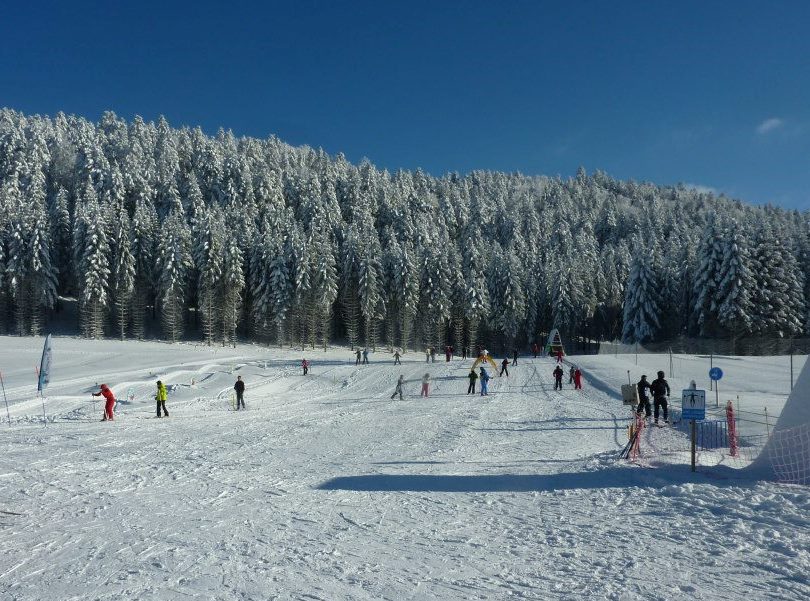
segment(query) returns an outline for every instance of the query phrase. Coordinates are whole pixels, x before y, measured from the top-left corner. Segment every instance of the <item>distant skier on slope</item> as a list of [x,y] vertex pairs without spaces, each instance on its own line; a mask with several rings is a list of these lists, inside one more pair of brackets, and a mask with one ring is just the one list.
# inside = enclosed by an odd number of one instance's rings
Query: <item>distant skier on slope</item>
[[242,379],[241,375],[239,375],[234,385],[234,389],[236,393],[236,410],[239,410],[240,405],[242,409],[246,409],[244,399],[245,384]]
[[512,364],[513,366],[517,364],[518,354],[518,352],[516,348],[514,349],[513,350],[513,357]]
[[508,378],[509,376],[508,368],[509,364],[509,360],[505,357],[501,363],[501,370],[499,376],[500,377],[504,375],[504,372]]
[[539,347],[537,343],[532,343],[531,348],[531,350],[533,354],[533,358],[537,358],[539,351]]
[[167,395],[167,390],[165,384],[161,383],[163,382],[159,380],[156,382],[157,390],[155,398],[157,405],[157,418],[161,418],[161,409],[166,417],[170,416],[166,407]]
[[362,353],[363,359],[362,364],[369,364],[368,358],[368,354],[369,352],[367,348],[364,348]]
[[400,400],[403,400],[403,393],[404,375],[401,374],[396,384],[395,390],[393,394],[392,394],[390,398],[393,399],[398,395]]
[[448,344],[445,348],[445,350],[446,362],[450,362],[452,353],[452,348]]
[[469,383],[468,387],[467,394],[475,394],[476,380],[479,378],[474,369],[471,369],[468,375]]
[[422,386],[420,396],[429,397],[429,391],[430,375],[429,373],[425,373],[422,379]]
[[571,365],[569,371],[569,384],[573,384],[574,383],[575,371],[576,370],[575,366]]
[[435,356],[436,352],[435,347],[430,346],[430,362],[433,363],[435,362]]
[[394,365],[401,365],[401,355],[398,349],[394,351]]
[[303,358],[301,363],[303,371],[303,375],[307,375],[308,374],[309,366],[310,365],[308,360],[304,358]]
[[554,370],[553,373],[555,381],[555,390],[562,390],[562,379],[564,374],[563,370],[559,364],[558,364]]
[[642,375],[640,380],[636,385],[638,394],[639,402],[638,406],[636,410],[637,415],[641,415],[642,411],[644,411],[646,418],[650,418],[652,413],[649,397],[647,391],[650,390],[651,386],[647,379],[647,375]]
[[582,390],[582,372],[577,366],[574,372],[574,386],[575,390]]
[[107,384],[100,384],[100,391],[96,393],[92,393],[92,396],[103,396],[105,399],[104,415],[101,421],[113,421],[114,417],[113,413],[116,400],[112,391]]
[[356,362],[355,365],[360,365],[361,361],[361,350],[358,348],[355,353],[356,358]]
[[484,367],[480,368],[481,392],[480,392],[481,396],[488,396],[488,384],[490,377],[488,373]]
[[557,352],[557,361],[558,363],[562,363],[564,354],[562,348],[559,348]]
[[650,389],[652,393],[654,401],[654,420],[656,425],[658,425],[659,415],[659,409],[663,408],[663,418],[665,422],[668,420],[668,402],[667,398],[670,394],[670,388],[668,383],[665,379],[665,373],[662,371],[657,371],[658,378],[652,382]]

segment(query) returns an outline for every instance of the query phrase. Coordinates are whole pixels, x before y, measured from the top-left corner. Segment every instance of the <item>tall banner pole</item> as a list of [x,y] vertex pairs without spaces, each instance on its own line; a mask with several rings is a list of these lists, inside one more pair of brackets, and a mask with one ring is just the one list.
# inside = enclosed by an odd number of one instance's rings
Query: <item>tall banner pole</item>
[[10,415],[9,407],[6,395],[3,378],[2,377],[2,372],[0,372],[0,385],[2,386],[2,390],[6,407],[7,409],[7,415],[9,426],[10,428],[11,426]]
[[[47,425],[47,421],[44,396],[42,390],[38,383],[38,393],[40,396],[42,402],[43,412],[43,421],[45,425]],[[35,374],[36,372],[38,382],[40,382],[40,373],[41,373],[39,368],[35,366]]]

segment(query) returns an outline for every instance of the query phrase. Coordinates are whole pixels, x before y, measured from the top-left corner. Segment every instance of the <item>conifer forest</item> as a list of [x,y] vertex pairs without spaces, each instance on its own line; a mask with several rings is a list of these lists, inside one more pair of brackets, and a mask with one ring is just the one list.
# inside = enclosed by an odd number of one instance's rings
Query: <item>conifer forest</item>
[[236,340],[313,348],[338,342],[375,348],[477,345],[524,348],[557,328],[566,340],[653,342],[683,336],[730,339],[754,336],[789,338],[805,334],[810,292],[810,232],[807,213],[747,204],[683,185],[669,186],[614,179],[599,170],[589,175],[582,167],[571,179],[485,171],[434,177],[420,170],[389,173],[364,160],[357,164],[309,147],[293,147],[277,139],[239,138],[224,129],[212,137],[198,128],[173,128],[166,122],[125,121],[108,111],[98,123],[60,113],[54,117],[28,116],[3,108],[0,119],[0,329],[7,334],[36,335],[65,318],[65,306],[75,306],[69,326],[79,336],[203,341],[209,344],[236,344]]

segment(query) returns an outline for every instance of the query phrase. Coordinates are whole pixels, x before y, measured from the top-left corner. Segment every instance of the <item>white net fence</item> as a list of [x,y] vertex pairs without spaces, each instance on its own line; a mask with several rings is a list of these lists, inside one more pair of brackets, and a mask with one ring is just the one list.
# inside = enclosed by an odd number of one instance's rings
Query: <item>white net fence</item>
[[769,456],[774,472],[778,481],[786,483],[810,485],[810,424],[806,423],[796,427],[784,429],[774,432],[770,439]]

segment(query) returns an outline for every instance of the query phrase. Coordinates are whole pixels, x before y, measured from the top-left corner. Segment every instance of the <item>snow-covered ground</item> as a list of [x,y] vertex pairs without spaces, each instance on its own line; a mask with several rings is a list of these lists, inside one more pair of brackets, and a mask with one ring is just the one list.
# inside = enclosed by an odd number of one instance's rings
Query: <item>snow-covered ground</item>
[[[728,469],[704,468],[692,475],[686,465],[661,465],[650,469],[615,461],[626,440],[627,411],[616,398],[614,385],[626,378],[626,360],[607,357],[574,358],[586,370],[586,390],[553,392],[550,359],[521,359],[507,377],[493,379],[489,397],[465,395],[470,362],[424,364],[424,355],[408,353],[396,368],[387,352],[372,353],[370,366],[357,366],[347,348],[304,353],[313,363],[310,376],[300,375],[301,351],[245,346],[236,349],[58,338],[54,342],[54,370],[46,404],[49,423],[42,424],[42,404],[33,394],[42,339],[1,338],[0,363],[11,408],[11,424],[0,423],[0,599],[501,599],[802,599],[810,597],[810,489],[748,480]],[[103,381],[122,397],[131,389],[136,400],[121,406],[114,422],[100,423],[101,409],[88,396]],[[154,419],[154,380],[178,386],[169,399],[170,419]],[[247,412],[232,412],[230,396],[237,373],[247,382]],[[389,399],[400,372],[408,378],[405,401]],[[420,379],[427,370],[433,378],[430,398],[419,398]],[[659,429],[648,434],[665,440],[684,435],[675,430]],[[751,390],[766,392],[751,364]]]

